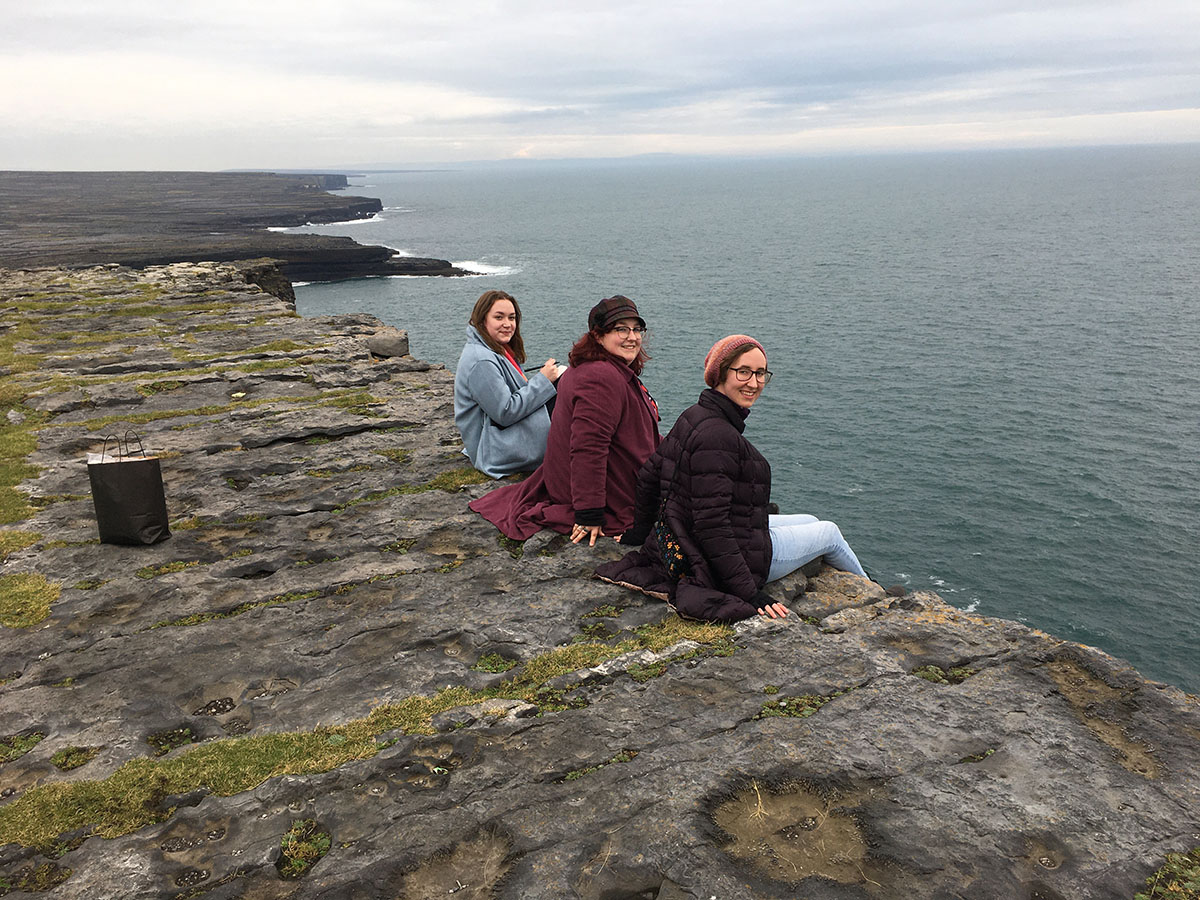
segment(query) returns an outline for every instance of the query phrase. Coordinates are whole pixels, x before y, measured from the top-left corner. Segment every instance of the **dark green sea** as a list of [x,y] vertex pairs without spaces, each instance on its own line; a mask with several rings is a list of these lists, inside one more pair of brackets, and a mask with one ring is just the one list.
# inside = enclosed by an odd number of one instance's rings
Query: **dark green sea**
[[702,359],[714,340],[732,331],[753,334],[765,344],[774,378],[748,422],[747,434],[773,464],[775,498],[784,512],[808,512],[836,521],[877,581],[934,589],[960,608],[1013,619],[1127,659],[1148,677],[1200,691],[1200,145],[763,161],[644,160],[624,163],[512,163],[431,171],[371,173],[351,179],[350,192],[380,198],[386,208],[375,221],[304,229],[390,246],[408,255],[441,257],[490,274],[470,279],[379,278],[299,288],[298,307],[306,315],[366,311],[410,332],[413,355],[454,367],[469,310],[483,289],[498,286],[519,298],[531,359],[564,358],[597,299],[619,292],[635,298],[651,329],[645,382],[663,407],[663,433],[702,389]]

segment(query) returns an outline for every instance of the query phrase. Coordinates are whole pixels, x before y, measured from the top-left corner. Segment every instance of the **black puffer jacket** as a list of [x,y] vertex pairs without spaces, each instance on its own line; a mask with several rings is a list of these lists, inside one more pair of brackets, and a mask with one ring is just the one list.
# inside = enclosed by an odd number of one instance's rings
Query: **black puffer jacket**
[[[597,569],[597,575],[650,590],[666,592],[681,615],[712,621],[737,621],[757,613],[756,596],[765,583],[772,557],[767,515],[770,496],[770,465],[742,435],[746,411],[721,393],[711,389],[701,393],[698,403],[687,409],[639,473],[634,525],[622,538],[622,543],[644,542],[642,549]],[[677,582],[669,574],[659,547],[659,518],[674,537],[685,559],[686,573]]]

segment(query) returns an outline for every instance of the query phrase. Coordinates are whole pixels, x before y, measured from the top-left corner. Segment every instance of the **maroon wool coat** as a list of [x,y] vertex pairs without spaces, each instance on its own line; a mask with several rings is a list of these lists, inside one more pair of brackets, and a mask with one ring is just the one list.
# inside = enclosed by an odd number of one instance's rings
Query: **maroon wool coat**
[[659,445],[658,410],[631,368],[612,358],[572,366],[557,382],[558,390],[543,463],[523,482],[498,488],[468,505],[498,527],[509,538],[523,541],[545,527],[568,534],[576,521],[576,510],[604,509],[603,533],[618,535],[632,524],[637,471]]

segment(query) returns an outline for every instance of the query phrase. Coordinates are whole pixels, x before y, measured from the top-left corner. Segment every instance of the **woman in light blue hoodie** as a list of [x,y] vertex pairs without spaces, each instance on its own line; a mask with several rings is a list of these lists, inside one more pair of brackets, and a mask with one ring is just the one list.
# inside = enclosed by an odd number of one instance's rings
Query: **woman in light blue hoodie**
[[556,395],[554,384],[561,372],[554,358],[549,359],[537,372],[527,377],[522,367],[526,357],[520,331],[520,309],[512,296],[500,290],[487,290],[479,297],[469,321],[466,343],[456,369],[454,397],[455,421],[464,442],[464,453],[478,470],[494,478],[535,469],[542,462],[551,421],[547,405]]

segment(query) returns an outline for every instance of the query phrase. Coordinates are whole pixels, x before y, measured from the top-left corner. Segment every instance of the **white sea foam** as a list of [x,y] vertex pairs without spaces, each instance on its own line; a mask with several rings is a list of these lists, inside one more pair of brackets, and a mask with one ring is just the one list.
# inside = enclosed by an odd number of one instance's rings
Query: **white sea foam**
[[336,227],[386,221],[386,217],[374,212],[370,217],[336,222],[307,222],[302,226],[272,226],[265,229],[272,232],[296,232],[303,228],[317,228]]
[[977,598],[972,598],[966,607],[963,608],[963,611],[969,613],[973,613],[977,611],[980,605],[980,600]]
[[453,266],[475,273],[473,277],[494,276],[505,276],[515,274],[520,271],[520,267],[491,265],[474,260],[454,261]]
[[351,225],[359,225],[371,222],[376,222],[385,221],[385,218],[378,213],[374,213],[370,217],[364,218],[358,218],[350,220],[334,222],[322,222],[318,223],[308,222],[305,227],[315,227],[319,228],[330,227],[337,227]]

